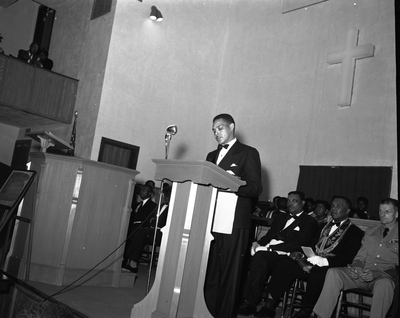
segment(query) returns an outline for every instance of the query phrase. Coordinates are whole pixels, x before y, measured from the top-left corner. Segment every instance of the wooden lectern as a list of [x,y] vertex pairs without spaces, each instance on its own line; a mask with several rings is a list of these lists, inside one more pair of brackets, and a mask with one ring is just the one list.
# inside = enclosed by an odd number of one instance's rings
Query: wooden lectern
[[210,243],[212,239],[211,228],[218,189],[229,189],[236,192],[245,182],[230,174],[216,165],[206,161],[152,160],[157,164],[155,176],[156,180],[169,180],[173,182],[167,225],[162,229],[163,235],[154,284],[145,298],[134,306],[131,312],[131,318],[186,317],[212,317],[206,306],[203,291]]
[[[121,274],[121,264],[123,256],[123,248],[119,248],[126,238],[137,171],[117,166],[76,157],[64,156],[40,152],[30,154],[32,163],[31,168],[38,172],[38,183],[37,190],[29,190],[24,201],[21,216],[27,217],[31,215],[32,206],[35,206],[35,217],[31,248],[31,256],[29,280],[61,286],[71,284],[91,270],[90,274],[78,282],[88,286],[104,286],[119,287],[125,284],[126,277]],[[10,274],[19,278],[24,278],[28,249],[26,245],[27,229],[20,223],[14,232],[14,242],[9,253],[6,270]],[[133,281],[129,282],[133,287]]]

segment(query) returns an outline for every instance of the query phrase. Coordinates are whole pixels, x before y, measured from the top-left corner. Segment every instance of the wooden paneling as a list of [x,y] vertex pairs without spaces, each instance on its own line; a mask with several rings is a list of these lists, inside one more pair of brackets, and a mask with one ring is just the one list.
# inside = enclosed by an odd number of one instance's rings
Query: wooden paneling
[[[1,121],[7,124],[20,126],[21,123],[27,120],[34,120],[30,126],[35,126],[35,116],[39,117],[37,123],[39,126],[43,122],[42,118],[68,124],[72,122],[78,84],[77,80],[37,67],[28,64],[14,58],[0,55],[0,113]],[[16,114],[17,118],[9,116],[10,110]],[[26,116],[28,114],[34,116]],[[54,125],[54,122],[49,123]]]
[[[122,258],[124,246],[117,249],[124,241],[126,237],[137,171],[97,162],[73,157],[55,155],[46,153],[31,153],[31,169],[37,171],[39,180],[36,193],[30,192],[26,202],[28,210],[36,195],[36,208],[32,246],[31,267],[29,279],[55,285],[66,285],[73,282],[103,260],[93,271],[80,282],[86,285],[118,287],[120,283]],[[21,238],[19,244],[14,249],[9,262],[11,267],[8,271],[21,277],[24,273],[24,259],[26,255],[26,244]]]

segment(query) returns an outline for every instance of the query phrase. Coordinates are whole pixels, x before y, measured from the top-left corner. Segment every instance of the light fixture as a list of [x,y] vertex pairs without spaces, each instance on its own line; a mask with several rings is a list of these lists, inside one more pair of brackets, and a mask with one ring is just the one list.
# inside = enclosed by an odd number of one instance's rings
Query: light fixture
[[151,9],[151,13],[149,18],[154,21],[158,21],[159,22],[163,20],[163,17],[160,11],[154,6],[152,6]]

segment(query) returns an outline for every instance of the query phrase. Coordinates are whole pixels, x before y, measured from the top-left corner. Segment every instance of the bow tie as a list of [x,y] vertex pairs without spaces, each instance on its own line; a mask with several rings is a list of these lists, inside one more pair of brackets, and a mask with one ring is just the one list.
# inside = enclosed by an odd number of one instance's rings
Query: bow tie
[[337,222],[331,221],[334,223],[331,225],[334,225],[338,227],[340,226],[341,222]]
[[287,217],[287,220],[293,219],[292,218],[296,220],[298,217],[297,215],[293,215],[289,214]]
[[218,150],[221,150],[223,148],[227,149],[229,146],[229,144],[221,145],[220,143],[218,146]]

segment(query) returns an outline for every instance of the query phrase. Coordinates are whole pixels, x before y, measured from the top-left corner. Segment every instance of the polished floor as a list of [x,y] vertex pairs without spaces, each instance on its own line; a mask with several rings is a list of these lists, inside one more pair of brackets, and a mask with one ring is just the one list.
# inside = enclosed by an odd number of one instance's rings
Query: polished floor
[[[88,286],[80,286],[64,290],[65,286],[56,286],[32,281],[28,282],[31,286],[52,297],[66,305],[86,315],[91,318],[130,318],[131,312],[133,305],[143,299],[146,294],[147,278],[147,267],[140,265],[138,274],[133,288],[92,287]],[[276,318],[281,317],[279,308],[277,311]],[[245,316],[238,316],[238,318],[242,318]]]

